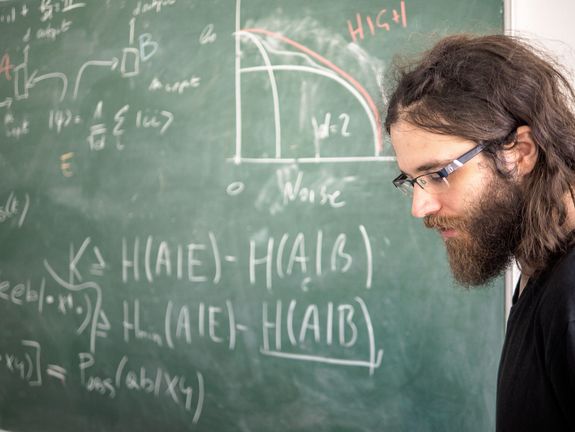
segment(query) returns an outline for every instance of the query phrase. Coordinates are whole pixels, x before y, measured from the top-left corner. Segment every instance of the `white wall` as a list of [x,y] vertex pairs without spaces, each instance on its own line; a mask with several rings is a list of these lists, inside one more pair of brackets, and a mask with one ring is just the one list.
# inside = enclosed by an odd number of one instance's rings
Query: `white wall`
[[505,17],[506,29],[509,33],[527,37],[535,40],[554,54],[566,68],[570,69],[572,82],[575,82],[575,1],[571,0],[506,0]]

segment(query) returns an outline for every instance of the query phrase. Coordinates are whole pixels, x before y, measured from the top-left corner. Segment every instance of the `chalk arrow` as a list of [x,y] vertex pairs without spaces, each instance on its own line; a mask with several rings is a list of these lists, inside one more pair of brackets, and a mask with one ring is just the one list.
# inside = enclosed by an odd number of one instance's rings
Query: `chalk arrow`
[[26,85],[27,88],[32,88],[34,85],[34,81],[38,72],[38,70],[35,70],[30,76],[27,80],[25,85]]
[[73,96],[73,100],[77,98],[80,82],[83,74],[86,69],[91,66],[102,67],[106,67],[111,69],[112,71],[116,69],[119,63],[119,59],[115,57],[111,60],[95,60],[89,61],[83,64],[79,70],[76,79]]
[[28,79],[25,86],[29,89],[34,87],[38,82],[48,79],[60,79],[62,82],[62,90],[60,98],[60,102],[63,101],[67,91],[68,84],[68,80],[65,74],[58,72],[48,73],[37,77],[38,70],[35,70]]

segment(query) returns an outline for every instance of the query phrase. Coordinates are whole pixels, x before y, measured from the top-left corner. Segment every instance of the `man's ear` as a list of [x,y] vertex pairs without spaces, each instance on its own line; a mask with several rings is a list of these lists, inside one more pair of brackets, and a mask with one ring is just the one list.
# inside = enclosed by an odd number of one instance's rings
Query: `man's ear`
[[515,171],[517,177],[520,179],[532,171],[536,163],[538,155],[538,148],[533,138],[531,127],[526,125],[524,126],[520,126],[517,130],[515,142],[509,149],[505,151],[505,156],[507,161]]

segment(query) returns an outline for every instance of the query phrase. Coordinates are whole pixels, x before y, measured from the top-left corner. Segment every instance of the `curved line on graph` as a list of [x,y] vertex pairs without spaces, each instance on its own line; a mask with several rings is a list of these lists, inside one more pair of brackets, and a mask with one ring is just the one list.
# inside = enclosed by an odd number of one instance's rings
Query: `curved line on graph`
[[[348,82],[333,72],[306,66],[292,65],[274,65],[271,69],[281,71],[293,71],[306,72],[323,76],[332,79],[342,85],[356,97],[364,109],[371,125],[373,134],[377,137],[378,129],[376,121],[370,108],[365,100],[359,92]],[[239,70],[243,73],[246,72],[260,72],[268,70],[265,66],[259,66],[255,67],[243,68]],[[376,138],[374,146],[377,151],[378,142]]]
[[299,57],[305,60],[310,66],[319,68],[320,69],[328,71],[331,70],[326,67],[320,65],[312,60],[309,56],[305,54],[287,50],[280,50],[272,48],[269,43],[262,39],[261,41],[264,46],[268,52],[281,56],[292,57]]
[[281,129],[278,92],[274,73],[270,59],[264,47],[259,39],[256,35],[246,32],[241,31],[237,34],[248,36],[253,42],[259,50],[265,64],[265,67],[267,71],[271,86],[274,109],[275,137],[275,158],[281,158]]
[[258,28],[249,28],[241,30],[244,32],[263,34],[277,39],[288,44],[309,55],[317,60],[343,77],[353,85],[361,94],[365,99],[371,110],[376,120],[377,128],[377,133],[376,137],[377,143],[376,156],[383,150],[382,131],[379,113],[375,104],[367,91],[350,75],[327,59],[316,52],[301,44],[281,34],[264,29]]

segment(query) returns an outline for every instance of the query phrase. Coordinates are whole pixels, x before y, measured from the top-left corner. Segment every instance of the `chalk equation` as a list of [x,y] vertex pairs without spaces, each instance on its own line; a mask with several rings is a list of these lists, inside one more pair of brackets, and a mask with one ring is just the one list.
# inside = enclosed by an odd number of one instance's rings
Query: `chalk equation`
[[[224,239],[215,231],[208,231],[192,240],[170,241],[151,235],[121,238],[112,249],[90,237],[69,244],[67,263],[57,262],[48,257],[41,262],[43,276],[17,279],[5,276],[5,269],[0,268],[0,311],[20,311],[29,317],[47,323],[47,329],[56,328],[61,336],[77,341],[77,366],[43,359],[42,343],[35,340],[22,340],[20,351],[0,353],[3,370],[35,387],[42,386],[49,378],[66,386],[78,384],[85,391],[96,396],[114,399],[122,392],[136,393],[153,398],[164,398],[189,412],[195,422],[199,421],[206,391],[210,388],[200,371],[191,375],[171,372],[160,365],[152,367],[140,364],[129,354],[135,350],[187,353],[193,354],[195,350],[226,350],[232,358],[247,339],[259,341],[254,355],[272,362],[320,363],[334,367],[365,368],[370,376],[383,364],[383,349],[378,346],[371,314],[362,293],[372,289],[374,264],[371,238],[365,225],[358,225],[354,231],[335,233],[320,229],[310,232],[281,233],[264,237],[258,234],[246,239],[241,250],[231,250]],[[337,275],[352,272],[364,280],[351,288],[355,293],[346,299],[312,301],[305,296],[315,291],[314,280],[330,274]],[[233,299],[234,289],[226,275],[228,271],[243,275],[244,283],[260,291],[261,300],[245,302]],[[98,358],[119,342],[126,347],[126,355],[118,355],[115,373],[98,369]],[[274,299],[275,286],[281,279],[296,279],[291,298]],[[164,285],[171,280],[171,295],[157,297],[143,294],[160,282]],[[223,290],[229,295],[212,300],[206,288]],[[199,294],[177,300],[181,293],[194,292],[201,287]],[[121,285],[131,287],[122,294],[114,292]],[[350,241],[363,247],[349,247]],[[109,278],[114,274],[121,279],[114,281]]]
[[[239,254],[248,257],[247,261],[235,255],[226,253],[222,248],[215,233],[209,232],[205,240],[182,244],[170,242],[149,235],[143,238],[122,239],[122,279],[124,283],[141,280],[153,283],[155,279],[162,276],[192,283],[201,283],[210,281],[214,284],[220,283],[225,266],[240,266],[247,270],[250,285],[258,285],[262,279],[267,289],[271,292],[275,280],[280,280],[290,276],[297,275],[301,278],[300,287],[303,292],[309,290],[314,277],[320,277],[327,273],[348,273],[358,262],[348,250],[349,234],[343,233],[328,237],[327,233],[319,229],[311,237],[301,232],[293,234],[285,233],[265,239],[251,239],[247,246],[247,254]],[[361,261],[363,266],[365,289],[371,289],[373,280],[373,254],[371,242],[366,228],[361,224],[353,235],[363,243],[363,253]],[[208,267],[212,270],[209,274],[205,271]]]
[[56,382],[64,388],[76,381],[86,392],[113,399],[123,392],[137,393],[156,399],[162,398],[181,407],[192,415],[192,422],[197,423],[201,414],[205,397],[205,385],[202,373],[198,371],[191,378],[185,374],[176,374],[161,367],[152,368],[144,366],[124,355],[118,359],[114,372],[111,376],[104,376],[98,373],[98,364],[94,354],[86,352],[79,352],[72,368],[66,368],[57,364],[48,363],[42,350],[42,345],[37,340],[21,340],[20,349],[16,352],[0,351],[0,374],[3,370],[25,382],[31,387],[41,387],[51,381]]
[[[263,345],[260,351],[263,355],[301,361],[307,361],[354,367],[367,367],[372,376],[375,369],[382,365],[383,350],[376,347],[372,322],[368,309],[362,298],[356,297],[353,303],[335,305],[331,302],[321,309],[319,305],[314,304],[302,306],[297,300],[291,300],[287,306],[278,300],[274,306],[263,303]],[[365,358],[356,358],[348,353],[341,357],[321,355],[321,353],[310,353],[308,347],[310,338],[315,344],[331,347],[335,345],[339,347],[342,352],[355,346],[358,341],[362,337],[366,339],[368,348]],[[303,308],[304,312],[301,322],[294,323],[294,318],[298,310]],[[363,324],[363,329],[358,326],[359,321]]]
[[178,375],[159,367],[152,368],[144,366],[130,359],[129,355],[124,355],[118,360],[113,374],[108,376],[98,374],[96,359],[92,353],[78,353],[78,366],[81,386],[87,391],[92,392],[113,399],[122,391],[141,394],[155,399],[164,398],[181,407],[192,414],[192,423],[197,423],[201,415],[205,397],[205,387],[203,375],[199,371],[191,378],[187,375],[182,374]]
[[[9,241],[17,237],[18,250],[5,252],[0,263],[0,315],[17,328],[4,330],[0,357],[0,379],[41,399],[47,394],[76,394],[99,407],[135,401],[143,407],[159,405],[196,426],[206,411],[227,409],[218,399],[223,387],[214,364],[251,362],[271,368],[344,370],[360,374],[370,385],[384,363],[379,308],[372,303],[378,275],[380,226],[346,216],[356,203],[359,173],[347,168],[348,163],[394,161],[385,148],[380,115],[373,93],[383,63],[373,63],[360,42],[408,25],[408,8],[403,0],[343,17],[339,25],[319,34],[316,27],[287,33],[280,22],[244,18],[242,0],[214,3],[167,0],[88,1],[76,0],[0,0],[0,28],[7,42],[0,47],[0,158],[8,178],[0,192],[0,233]],[[236,208],[248,212],[236,224],[209,219],[207,208],[220,199],[230,206],[217,210],[233,221]],[[250,85],[267,94],[262,116],[257,106]],[[309,166],[334,163],[346,169],[315,171]],[[202,212],[182,216],[191,197]],[[293,78],[298,84],[297,98],[290,91],[281,86]],[[183,201],[178,194],[183,187],[190,191]],[[303,223],[290,222],[301,211]],[[326,217],[316,223],[314,211]],[[331,58],[343,50],[348,57]],[[186,29],[174,27],[186,21]]]

